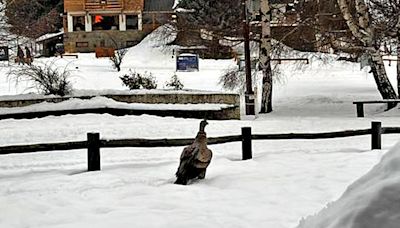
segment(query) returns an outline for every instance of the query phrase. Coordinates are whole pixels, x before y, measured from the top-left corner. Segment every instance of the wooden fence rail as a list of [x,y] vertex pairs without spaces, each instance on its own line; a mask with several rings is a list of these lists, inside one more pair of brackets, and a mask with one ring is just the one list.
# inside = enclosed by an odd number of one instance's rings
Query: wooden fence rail
[[[138,139],[100,140],[100,133],[87,133],[87,141],[81,141],[57,143],[38,144],[26,145],[8,146],[0,147],[0,154],[25,153],[44,151],[59,151],[81,149],[88,149],[88,171],[100,170],[100,148],[138,147],[170,147],[185,146],[191,144],[195,140],[191,138],[171,139]],[[242,142],[242,160],[252,159],[252,140],[278,140],[301,139],[323,139],[358,136],[367,135],[371,135],[371,149],[381,149],[381,134],[400,134],[400,127],[381,127],[381,122],[371,122],[371,129],[352,130],[318,133],[298,133],[276,134],[252,134],[250,126],[242,128],[242,134],[238,135],[218,137],[208,137],[208,145],[235,142]]]

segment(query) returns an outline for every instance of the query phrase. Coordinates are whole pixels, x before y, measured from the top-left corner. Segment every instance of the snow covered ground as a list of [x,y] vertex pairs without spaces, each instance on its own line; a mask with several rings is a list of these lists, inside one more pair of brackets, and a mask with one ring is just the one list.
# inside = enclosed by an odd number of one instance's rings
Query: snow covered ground
[[[86,150],[42,152],[38,153],[0,155],[0,227],[9,228],[38,227],[89,227],[264,227],[285,228],[296,227],[301,219],[318,212],[330,202],[339,199],[348,186],[370,170],[399,139],[399,135],[383,135],[383,150],[370,151],[370,138],[366,136],[338,139],[253,141],[254,160],[241,161],[241,143],[232,143],[209,146],[215,152],[205,180],[198,181],[188,186],[172,185],[182,147],[168,148],[140,148],[102,149],[102,171],[86,173]],[[274,89],[274,113],[259,115],[254,119],[219,121],[209,121],[206,131],[209,137],[238,134],[242,126],[251,126],[254,133],[318,132],[369,128],[372,120],[382,121],[383,126],[400,126],[399,109],[384,114],[382,105],[366,105],[366,118],[356,118],[353,100],[374,99],[380,98],[371,76],[355,64],[336,62],[325,65],[314,59],[311,64],[300,70],[290,63],[281,64],[282,74]],[[22,120],[0,120],[0,146],[49,142],[64,142],[86,139],[86,132],[100,132],[102,139],[135,138],[171,138],[194,137],[198,129],[199,120],[144,115],[116,117],[109,115],[85,114]],[[78,59],[56,59],[58,66],[72,69],[75,94],[84,94],[108,90],[125,90],[118,76],[131,70],[151,72],[157,79],[160,89],[174,73],[174,61],[171,50],[163,47],[151,47],[155,42],[146,41],[130,49],[123,63],[123,72],[117,73],[106,59],[96,59],[93,54],[80,54]],[[200,72],[179,72],[178,75],[187,89],[199,89],[224,91],[218,83],[220,73],[234,63],[230,60],[200,60]],[[27,93],[26,84],[21,83],[16,87],[8,82],[5,74],[7,67],[3,66],[0,75],[0,94],[7,98],[23,92]],[[395,66],[388,67],[390,78],[395,79]],[[34,62],[49,61],[54,59],[38,59]],[[319,227],[305,225],[301,228]]]
[[329,205],[318,214],[310,217],[301,222],[300,227],[311,228],[327,227],[332,228],[374,228],[378,227],[391,228],[395,228],[399,227],[400,213],[399,215],[400,203],[399,195],[400,191],[399,185],[400,177],[400,143],[398,143],[382,158],[381,162],[377,165],[369,172],[350,186],[339,200]]

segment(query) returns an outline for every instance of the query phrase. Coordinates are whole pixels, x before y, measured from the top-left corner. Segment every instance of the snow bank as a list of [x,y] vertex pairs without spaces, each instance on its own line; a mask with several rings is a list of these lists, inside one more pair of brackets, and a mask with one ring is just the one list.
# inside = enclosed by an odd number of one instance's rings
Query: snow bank
[[400,141],[382,158],[380,163],[375,166],[372,170],[357,181],[348,187],[346,191],[339,200],[329,205],[315,216],[311,216],[300,222],[299,228],[379,228],[398,228],[400,223]]
[[224,108],[233,107],[233,105],[223,104],[212,104],[208,103],[204,104],[155,104],[135,103],[131,103],[117,102],[110,98],[100,97],[94,97],[94,98],[87,100],[78,99],[74,98],[58,103],[44,102],[23,107],[7,108],[0,108],[0,114],[23,113],[30,112],[49,111],[82,109],[97,108],[117,108],[122,109],[145,110],[220,110]]

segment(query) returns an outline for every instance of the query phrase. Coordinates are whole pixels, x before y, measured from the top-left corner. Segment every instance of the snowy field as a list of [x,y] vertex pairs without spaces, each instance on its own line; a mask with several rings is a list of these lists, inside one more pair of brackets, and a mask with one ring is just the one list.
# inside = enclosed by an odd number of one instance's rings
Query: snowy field
[[[346,191],[347,187],[374,167],[389,149],[400,139],[399,135],[383,135],[383,149],[370,151],[370,136],[320,140],[295,140],[253,141],[253,160],[241,161],[241,143],[232,143],[208,146],[215,153],[205,179],[188,186],[173,185],[175,173],[183,147],[167,148],[145,148],[102,149],[102,171],[87,173],[86,150],[44,152],[18,155],[0,155],[0,228],[38,227],[42,228],[125,227],[241,227],[296,228],[302,219],[317,213],[329,203],[338,199]],[[209,137],[240,134],[241,126],[251,126],[253,133],[264,133],[319,132],[369,128],[372,121],[381,121],[384,127],[400,127],[399,109],[384,113],[381,105],[366,105],[366,118],[356,118],[353,100],[380,99],[371,74],[359,70],[358,64],[335,62],[324,64],[314,58],[310,64],[299,70],[292,63],[281,64],[282,75],[274,89],[274,112],[240,120],[210,121],[205,131]],[[109,115],[86,114],[82,115],[51,116],[43,118],[27,120],[0,119],[0,146],[85,140],[87,132],[100,132],[103,139],[139,138],[171,138],[194,137],[198,130],[199,120],[144,115],[116,117]],[[118,77],[130,69],[140,72],[151,72],[157,79],[160,90],[174,73],[174,62],[171,49],[153,46],[154,42],[146,41],[130,49],[124,60],[122,72],[116,73],[107,59],[96,59],[93,54],[79,54],[79,59],[36,59],[34,63],[53,60],[61,67],[67,66],[71,71],[75,94],[101,93],[106,91],[125,90]],[[200,72],[183,72],[177,73],[186,89],[198,89],[212,91],[224,91],[218,83],[220,73],[233,64],[233,60],[200,60]],[[0,98],[9,99],[18,94],[32,92],[25,89],[28,85],[21,83],[16,87],[8,81],[5,73],[9,66],[2,66],[0,76]],[[309,222],[302,221],[301,228],[329,227],[329,221],[319,222],[314,218]],[[386,67],[394,85],[396,66]]]

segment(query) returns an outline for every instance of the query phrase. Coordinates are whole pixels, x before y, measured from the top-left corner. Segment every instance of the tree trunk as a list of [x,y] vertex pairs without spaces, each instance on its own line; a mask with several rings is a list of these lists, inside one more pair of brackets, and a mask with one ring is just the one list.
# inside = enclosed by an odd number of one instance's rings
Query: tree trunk
[[364,52],[370,54],[371,58],[371,70],[373,74],[377,87],[383,99],[393,99],[397,98],[396,93],[387,76],[383,61],[379,49],[379,45],[376,45],[376,40],[374,40],[374,29],[370,26],[372,26],[369,21],[369,15],[368,8],[363,0],[356,0],[356,20],[352,15],[349,8],[349,1],[345,0],[337,0],[341,13],[342,13],[347,25],[355,38],[356,38],[364,44]]
[[380,54],[379,50],[378,50],[371,54],[371,72],[372,72],[379,91],[383,99],[395,99],[397,98],[396,93],[394,89],[387,76],[383,60],[381,55]]
[[400,30],[398,30],[397,33],[398,34],[397,37],[397,89],[399,100],[400,98]]
[[261,106],[260,113],[267,113],[272,112],[272,84],[273,86],[271,63],[271,30],[270,25],[271,17],[271,13],[268,0],[261,0],[261,7],[260,11],[261,15],[261,22],[262,32],[259,56],[260,62],[260,67],[262,71],[263,76],[262,83],[262,91]]

